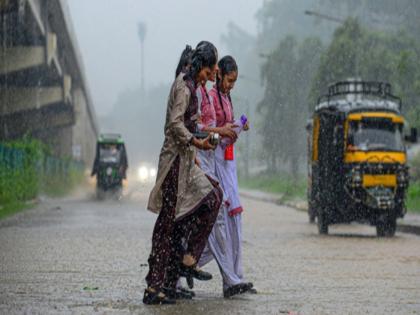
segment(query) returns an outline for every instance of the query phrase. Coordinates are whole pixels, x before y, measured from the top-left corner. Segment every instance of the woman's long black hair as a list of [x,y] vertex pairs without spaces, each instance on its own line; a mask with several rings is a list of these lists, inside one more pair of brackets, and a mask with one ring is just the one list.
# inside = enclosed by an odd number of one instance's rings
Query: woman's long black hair
[[188,67],[191,63],[191,58],[193,54],[194,51],[190,45],[186,45],[186,46],[181,55],[175,74],[175,78],[177,78],[180,73],[183,72],[187,72],[187,69]]
[[203,41],[198,44],[196,48],[193,52],[191,58],[191,63],[186,75],[185,78],[195,81],[200,71],[205,67],[212,67],[216,65],[218,58],[218,53],[216,48],[211,42]]
[[[216,79],[216,87],[220,104],[222,107],[224,113],[225,119],[226,121],[226,113],[223,108],[223,106],[220,88],[222,83],[225,76],[233,72],[238,72],[238,67],[236,62],[234,58],[233,57],[228,55],[228,56],[223,57],[218,63],[219,73]],[[228,97],[231,104],[232,104],[232,99],[231,101],[230,93],[228,93]],[[219,74],[220,75],[221,78],[219,78]]]

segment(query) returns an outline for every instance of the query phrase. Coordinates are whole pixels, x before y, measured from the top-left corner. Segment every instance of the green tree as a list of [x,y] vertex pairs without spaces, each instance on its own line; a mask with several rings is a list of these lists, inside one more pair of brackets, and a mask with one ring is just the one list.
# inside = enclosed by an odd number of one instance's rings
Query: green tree
[[322,45],[319,39],[310,38],[299,44],[294,37],[289,36],[284,39],[268,58],[262,69],[262,77],[265,88],[264,96],[258,107],[262,122],[260,132],[263,138],[263,155],[268,161],[270,171],[278,171],[281,163],[289,163],[289,169],[294,178],[297,179],[299,163],[305,158],[305,127],[306,121],[309,116],[307,102],[312,80],[317,68],[322,50]]
[[416,0],[401,0],[397,1],[393,0],[319,0],[323,12],[344,17],[353,17],[359,19],[363,26],[378,30],[395,31],[397,32],[402,30],[418,40],[420,40],[420,34],[418,31],[420,27],[420,1]]
[[256,105],[262,96],[259,79],[259,73],[260,59],[258,55],[259,51],[256,42],[256,37],[248,33],[231,21],[228,25],[226,34],[223,35],[221,39],[229,54],[233,56],[237,62],[239,69],[239,77],[232,94],[233,106],[237,118],[242,114],[246,114],[250,121],[252,127],[246,133],[242,133],[237,142],[235,148],[235,153],[237,154],[238,172],[245,177],[247,177],[253,161],[256,161],[255,149],[258,143],[257,137],[258,137],[255,117]]
[[339,28],[335,32],[332,42],[321,58],[321,63],[315,79],[312,84],[311,103],[314,107],[316,97],[326,92],[328,85],[334,82],[350,78],[358,77],[364,80],[388,82],[392,84],[394,93],[402,98],[404,105],[403,109],[409,120],[419,126],[419,113],[418,106],[420,91],[420,51],[419,42],[402,32],[394,34],[375,31],[369,31],[360,26],[357,20],[350,18]]
[[313,36],[319,37],[326,40],[330,38],[331,33],[329,26],[325,28],[315,19],[316,27],[314,27],[314,20],[304,14],[306,10],[319,10],[322,0],[270,0],[263,2],[261,9],[257,12],[256,17],[258,22],[259,28],[258,44],[262,52],[267,52],[275,48],[281,40],[291,34],[298,40],[302,40],[308,37]]

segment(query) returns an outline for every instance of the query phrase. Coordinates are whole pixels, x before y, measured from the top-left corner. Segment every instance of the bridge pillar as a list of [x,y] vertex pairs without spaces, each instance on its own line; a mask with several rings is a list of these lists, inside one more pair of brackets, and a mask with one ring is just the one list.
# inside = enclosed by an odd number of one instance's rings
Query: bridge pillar
[[59,156],[74,157],[91,165],[95,151],[95,144],[98,133],[95,114],[84,74],[83,66],[66,4],[64,0],[0,0],[0,142],[17,139],[25,135],[31,135],[42,140]]

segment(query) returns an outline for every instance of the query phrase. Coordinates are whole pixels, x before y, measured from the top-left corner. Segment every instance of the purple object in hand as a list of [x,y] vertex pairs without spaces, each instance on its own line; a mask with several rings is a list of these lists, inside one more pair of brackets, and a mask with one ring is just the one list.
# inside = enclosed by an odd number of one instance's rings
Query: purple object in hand
[[247,124],[248,118],[246,117],[247,116],[243,114],[240,118],[240,119],[242,126],[245,126],[246,122]]

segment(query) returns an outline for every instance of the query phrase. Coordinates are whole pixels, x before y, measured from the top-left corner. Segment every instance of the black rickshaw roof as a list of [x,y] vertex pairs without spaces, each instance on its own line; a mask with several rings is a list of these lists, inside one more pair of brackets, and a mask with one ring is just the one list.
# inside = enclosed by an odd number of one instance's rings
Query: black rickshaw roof
[[391,86],[389,83],[357,80],[348,80],[346,81],[338,82],[329,86],[328,93],[318,99],[318,104],[315,110],[317,112],[324,110],[331,110],[346,113],[362,111],[376,111],[380,110],[384,111],[388,111],[400,114],[402,106],[402,102],[400,98],[391,93]]

